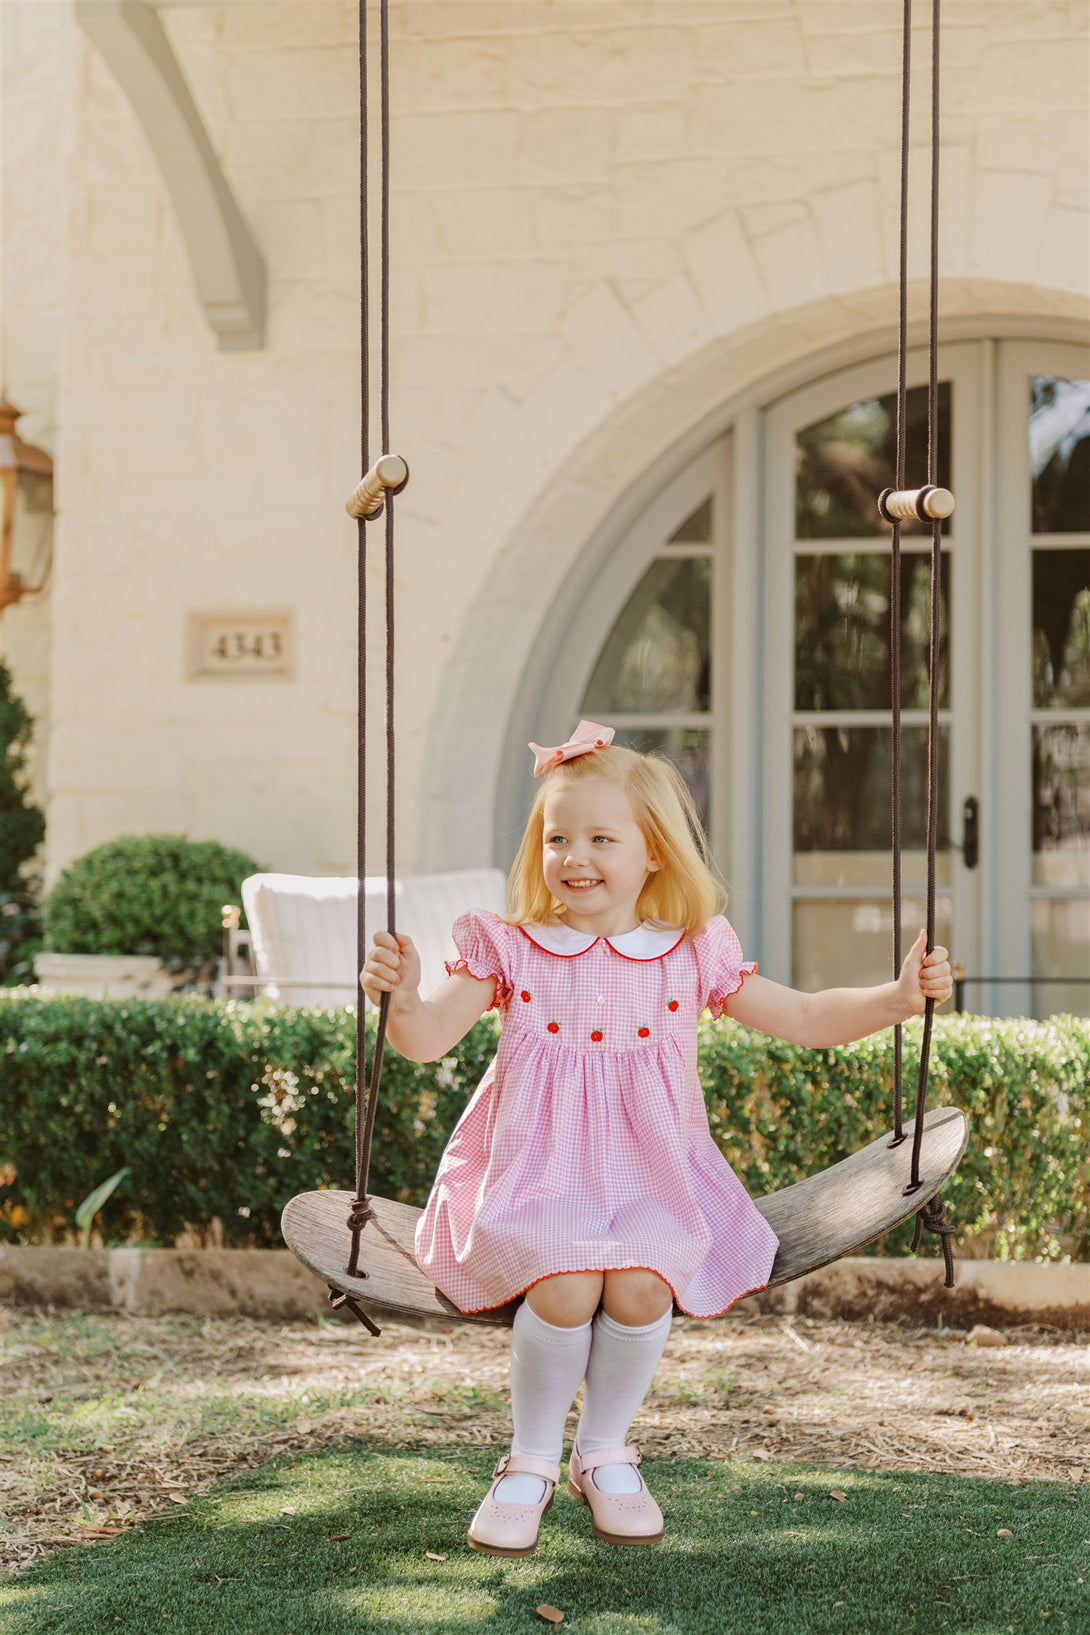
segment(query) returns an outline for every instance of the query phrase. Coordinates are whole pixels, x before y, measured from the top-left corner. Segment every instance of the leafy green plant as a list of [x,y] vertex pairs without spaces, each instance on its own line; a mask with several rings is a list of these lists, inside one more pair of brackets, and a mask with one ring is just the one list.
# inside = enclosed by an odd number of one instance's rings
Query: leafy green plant
[[[282,1205],[297,1191],[353,1186],[355,1016],[351,1013],[182,998],[162,1001],[104,1000],[13,990],[0,996],[0,1235],[31,1243],[64,1235],[76,1203],[106,1170],[131,1166],[128,1185],[108,1201],[110,1237],[171,1243],[184,1231],[207,1233],[217,1219],[228,1244],[276,1245]],[[970,1115],[970,1145],[945,1194],[963,1252],[1007,1258],[1090,1258],[1090,1143],[1090,1023],[1065,1016],[1042,1022],[954,1017],[936,1022],[931,1102],[955,1102]],[[891,1040],[882,1035],[834,1050],[804,1052],[731,1023],[707,1024],[700,1034],[700,1065],[712,1135],[755,1196],[791,1184],[880,1135],[891,1126]],[[419,1065],[387,1052],[375,1130],[370,1186],[380,1195],[422,1204],[447,1136],[495,1051],[497,1024],[488,1016],[443,1061]],[[920,1032],[906,1028],[909,1070]],[[900,1250],[910,1232],[903,1227],[885,1246]]]
[[23,702],[14,694],[9,669],[0,661],[0,983],[10,984],[31,979],[34,953],[40,945],[40,923],[37,906],[38,879],[27,867],[45,835],[45,820],[41,809],[30,801],[25,773],[26,750],[32,737],[33,722]]
[[99,846],[71,864],[60,876],[46,904],[46,947],[59,953],[155,955],[171,970],[198,969],[219,957],[222,940],[221,911],[223,903],[239,901],[241,881],[261,867],[252,857],[212,841],[193,841],[175,834],[123,837]]
[[130,1173],[130,1168],[126,1164],[92,1191],[80,1204],[75,1212],[75,1223],[81,1234],[81,1246],[85,1249],[89,1248],[95,1216],[112,1195],[124,1177]]

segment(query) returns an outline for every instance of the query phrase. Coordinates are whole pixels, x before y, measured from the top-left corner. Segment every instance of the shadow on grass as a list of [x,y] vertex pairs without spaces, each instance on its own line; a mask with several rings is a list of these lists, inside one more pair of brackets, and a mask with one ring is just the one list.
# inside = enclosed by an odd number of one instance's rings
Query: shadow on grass
[[534,1611],[543,1602],[564,1610],[570,1627],[587,1635],[764,1635],[790,1629],[793,1635],[898,1635],[910,1631],[996,1635],[1033,1628],[1074,1635],[1086,1626],[1088,1488],[814,1469],[810,1467],[661,1460],[645,1467],[667,1516],[667,1539],[658,1547],[619,1549],[594,1540],[587,1511],[561,1490],[533,1557],[510,1561],[479,1555],[465,1547],[466,1526],[489,1478],[491,1455],[467,1450],[404,1452],[357,1445],[265,1466],[146,1523],[139,1532],[98,1547],[59,1552],[0,1589],[4,1635],[331,1635],[394,1632],[398,1635],[511,1635],[549,1628]]

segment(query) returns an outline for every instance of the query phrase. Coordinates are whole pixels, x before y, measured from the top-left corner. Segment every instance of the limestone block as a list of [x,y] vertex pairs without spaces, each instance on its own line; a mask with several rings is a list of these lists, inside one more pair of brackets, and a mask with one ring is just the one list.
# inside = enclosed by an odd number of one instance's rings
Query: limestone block
[[806,0],[805,4],[798,8],[800,25],[806,35],[837,34],[847,35],[856,32],[870,32],[878,28],[888,29],[898,24],[902,14],[901,0],[868,0],[868,4],[860,5],[858,0]]
[[683,249],[696,289],[717,330],[724,334],[766,315],[770,309],[769,296],[736,213],[728,211],[711,219],[707,224],[686,237]]
[[508,186],[515,178],[515,157],[521,124],[520,116],[512,111],[476,111],[458,114],[412,116],[399,119],[390,141],[396,145],[399,182],[404,188],[456,186]]
[[525,411],[552,436],[573,446],[601,422],[612,407],[613,395],[588,369],[581,358],[576,361],[568,361],[549,372],[525,397]]
[[803,151],[814,152],[874,146],[875,134],[889,128],[892,108],[895,131],[898,104],[899,68],[891,68],[890,73],[837,83],[801,83],[784,80],[759,85],[748,82],[731,87],[727,95],[719,88],[696,86],[692,99],[693,148],[695,153],[767,156],[772,145],[781,152]]
[[226,133],[223,151],[226,166],[232,176],[239,170],[254,166],[290,166],[306,159],[314,145],[329,132],[348,136],[350,151],[358,149],[357,124],[347,119],[316,122],[308,118],[278,116],[274,108],[268,118],[250,120],[243,123],[231,122]]
[[355,54],[333,46],[310,49],[280,49],[263,51],[232,60],[227,73],[228,110],[232,120],[266,122],[275,117],[315,119],[346,119],[358,114],[358,67]]
[[1066,116],[1060,111],[1036,108],[1021,115],[984,114],[975,121],[975,151],[978,164],[985,169],[1050,173],[1056,168],[1064,143]]
[[336,0],[310,0],[302,7],[294,0],[263,0],[260,5],[227,4],[220,10],[218,27],[224,49],[241,52],[285,49],[305,50],[317,46],[355,46],[357,33],[355,9]]
[[[512,37],[508,43],[511,96],[518,106],[527,108],[586,104],[590,92],[604,104],[611,99],[606,90],[606,78],[612,58],[621,50],[620,30],[603,30],[588,26],[571,32],[550,29],[548,33],[525,33]],[[631,97],[661,94],[661,81],[649,92],[639,92],[634,84],[628,88]]]
[[1063,136],[1060,144],[1055,179],[1055,202],[1062,206],[1075,209],[1084,208],[1090,187],[1088,172],[1089,153],[1085,139],[1085,113],[1065,115]]
[[280,199],[258,206],[252,213],[254,231],[266,260],[269,279],[296,279],[320,276],[329,270],[326,253],[323,205],[317,200]]
[[[343,210],[347,199],[359,196],[359,143],[358,120],[326,120],[302,125],[308,136],[307,146],[309,187],[313,196],[336,198]],[[399,200],[398,209],[403,208]]]
[[469,190],[450,188],[435,195],[434,208],[447,250],[456,258],[482,256],[490,257],[532,252],[538,247],[533,194],[529,189],[493,188]]
[[1030,50],[1028,40],[995,42],[994,35],[980,60],[978,72],[948,77],[949,82],[944,91],[944,105],[951,113],[1004,114],[1023,115],[1027,108],[1086,109],[1086,44],[1084,32],[1082,38],[1034,40]]
[[458,436],[458,447],[469,462],[487,476],[524,492],[533,492],[545,479],[551,464],[550,452],[543,443],[538,429],[522,407],[506,391],[494,390],[487,393],[463,426]]
[[408,86],[405,103],[418,111],[454,110],[510,105],[510,71],[507,41],[477,38],[422,40],[406,53]]
[[708,21],[693,29],[695,74],[698,81],[729,85],[740,80],[757,78],[763,83],[778,77],[803,78],[808,70],[798,16],[770,7],[757,16],[733,18],[726,22]]
[[555,328],[565,290],[565,271],[562,263],[540,260],[501,265],[485,263],[469,266],[449,265],[424,269],[422,276],[423,322],[429,329],[467,334],[502,330],[508,333],[546,333]]
[[633,303],[633,315],[663,361],[671,364],[684,357],[713,336],[707,311],[697,296],[688,274],[680,274]]
[[614,156],[620,162],[645,160],[654,161],[681,157],[688,149],[688,136],[682,106],[666,103],[658,103],[650,106],[619,107],[614,114]]
[[1049,212],[1037,259],[1036,282],[1042,285],[1065,288],[1085,295],[1087,285],[1087,272],[1090,267],[1090,220],[1085,209],[1077,210],[1054,206]]
[[[392,262],[398,266],[414,263],[441,262],[444,258],[444,244],[435,204],[435,195],[421,190],[407,193],[399,198],[390,223]],[[353,225],[358,226],[357,211],[350,211]],[[340,209],[345,207],[340,200]]]
[[602,108],[539,109],[523,116],[519,135],[516,174],[521,181],[537,184],[544,183],[605,182],[610,174],[612,135],[610,115]]
[[616,195],[613,187],[588,184],[576,184],[568,186],[539,186],[530,193],[535,214],[540,245],[545,246],[613,241],[616,234]]
[[578,302],[563,318],[560,328],[581,364],[595,376],[613,396],[628,395],[656,369],[656,360],[645,336],[635,324],[630,313],[610,287],[601,284]]
[[969,270],[978,274],[1026,283],[1032,282],[1036,272],[1040,246],[1050,211],[1052,187],[1050,178],[1026,173],[982,170],[976,176],[972,241],[973,265]]
[[695,158],[657,163],[626,164],[617,166],[617,232],[621,238],[657,235],[670,238],[686,234],[730,203],[730,167],[724,159]]
[[814,218],[828,274],[828,287],[832,290],[845,290],[884,280],[888,273],[882,241],[882,201],[875,182],[863,182],[846,187],[817,193],[813,198]]
[[790,218],[779,222],[768,230],[751,233],[752,249],[773,306],[780,309],[809,301],[829,291],[828,273],[810,209],[803,205]]
[[604,281],[609,281],[623,301],[638,299],[682,270],[683,262],[678,243],[674,239],[641,237],[626,239],[616,237],[612,241],[574,246],[571,255],[571,285],[573,297]]
[[163,200],[161,189],[148,187],[99,187],[90,196],[90,226],[89,241],[92,252],[109,256],[123,254],[153,251],[158,241]]
[[[851,32],[840,30],[830,34],[808,32],[805,47],[806,72],[811,79],[853,77],[862,75],[900,73],[902,46],[902,31],[898,19],[894,19],[895,27],[875,27],[867,30],[857,29]],[[913,44],[913,60],[921,65],[917,71],[922,74],[925,48],[923,31],[916,29]]]
[[272,349],[288,354],[326,352],[336,355],[338,363],[346,349],[358,351],[359,300],[357,290],[340,283],[311,283],[289,283],[279,286],[273,291],[268,310],[267,345]]

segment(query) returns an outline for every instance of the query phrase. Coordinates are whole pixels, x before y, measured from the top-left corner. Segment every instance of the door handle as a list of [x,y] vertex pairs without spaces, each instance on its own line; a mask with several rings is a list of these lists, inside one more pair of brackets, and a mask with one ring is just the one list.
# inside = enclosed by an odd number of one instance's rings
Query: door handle
[[962,812],[962,846],[964,866],[968,869],[974,869],[979,863],[979,804],[976,796],[968,796],[963,803]]

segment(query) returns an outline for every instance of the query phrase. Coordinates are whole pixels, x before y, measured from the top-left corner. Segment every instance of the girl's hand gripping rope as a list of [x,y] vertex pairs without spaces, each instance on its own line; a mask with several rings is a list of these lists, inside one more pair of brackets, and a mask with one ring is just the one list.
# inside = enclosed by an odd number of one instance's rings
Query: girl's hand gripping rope
[[930,954],[926,953],[926,932],[922,930],[903,962],[898,981],[907,1015],[923,1015],[927,999],[933,999],[937,1006],[949,998],[953,989],[952,973],[947,949],[937,945]]
[[373,941],[374,945],[359,978],[366,996],[377,1006],[383,994],[416,995],[421,979],[421,964],[418,952],[410,937],[380,931],[375,934]]

